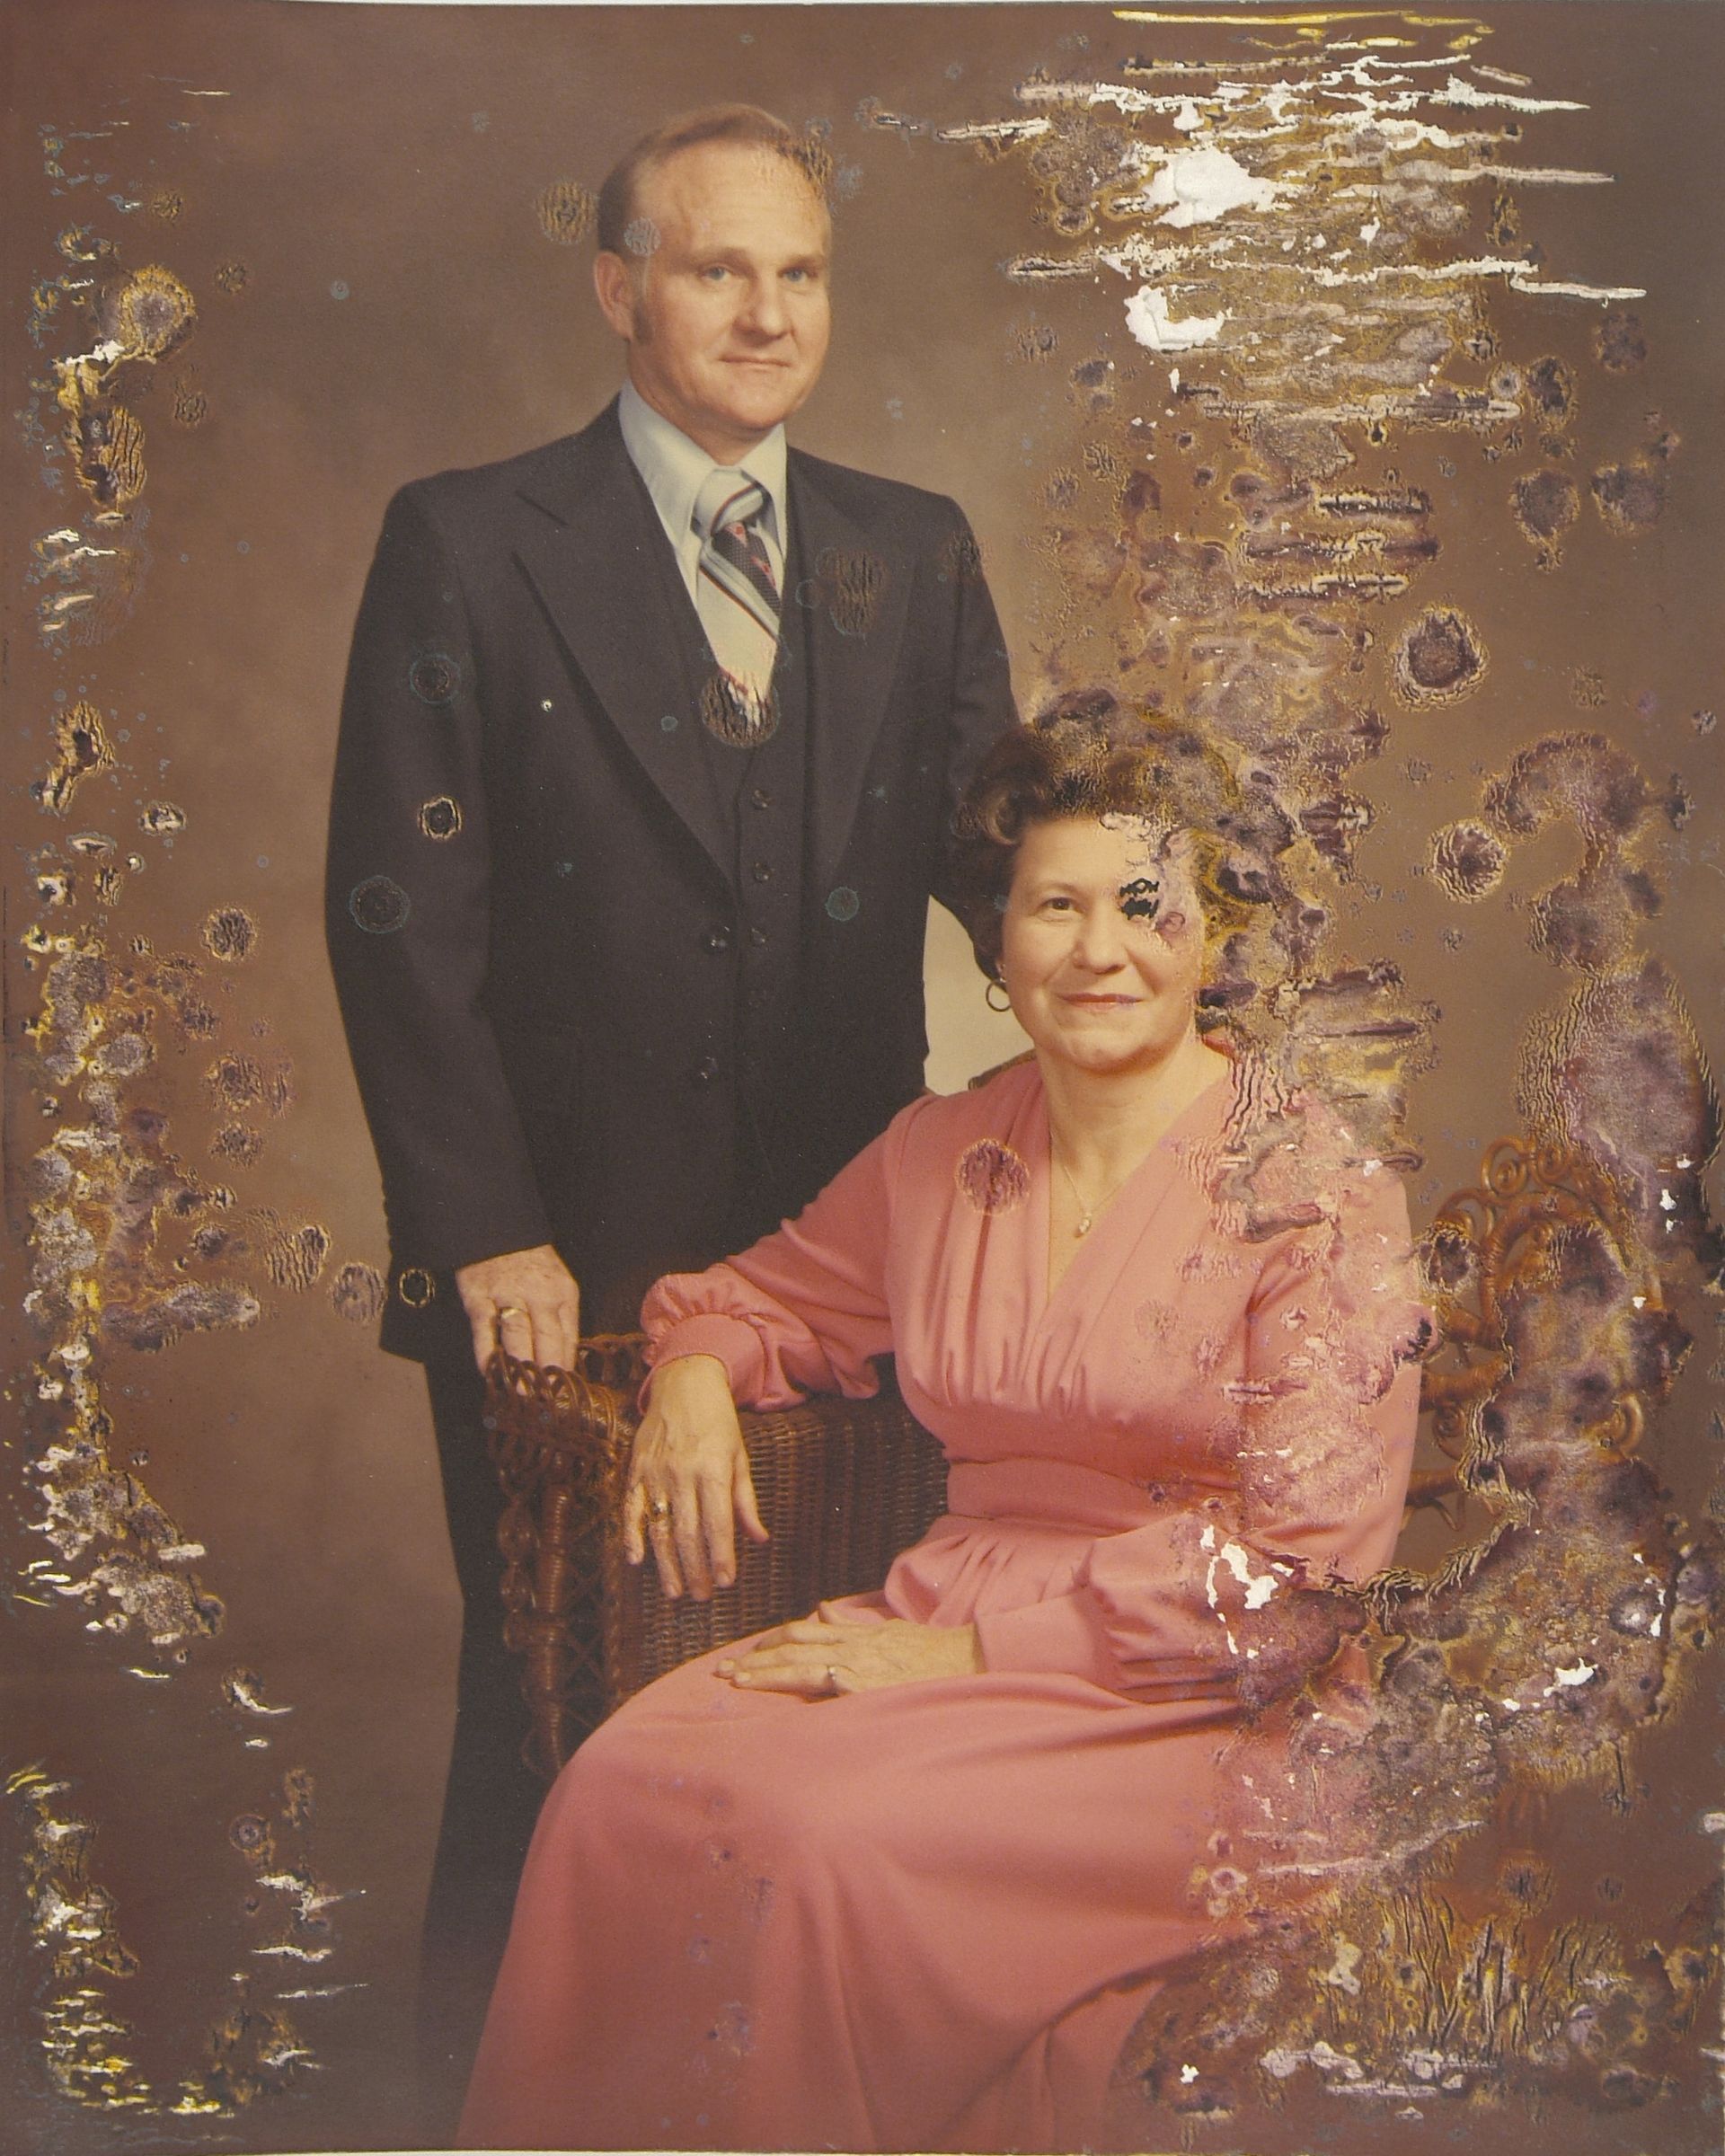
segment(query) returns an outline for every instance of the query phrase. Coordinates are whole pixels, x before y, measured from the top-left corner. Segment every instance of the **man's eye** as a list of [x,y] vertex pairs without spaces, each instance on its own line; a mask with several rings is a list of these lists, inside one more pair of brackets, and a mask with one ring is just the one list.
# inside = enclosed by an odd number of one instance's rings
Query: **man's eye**
[[713,283],[722,280],[730,274],[727,266],[721,264],[704,266],[699,274],[703,280]]

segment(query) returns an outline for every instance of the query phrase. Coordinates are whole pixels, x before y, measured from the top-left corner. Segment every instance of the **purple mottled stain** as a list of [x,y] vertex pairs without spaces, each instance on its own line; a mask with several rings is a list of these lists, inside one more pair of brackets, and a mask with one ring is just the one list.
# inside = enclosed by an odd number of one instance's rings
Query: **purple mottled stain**
[[996,1139],[986,1138],[973,1143],[960,1156],[954,1174],[958,1188],[969,1204],[978,1212],[988,1215],[1008,1212],[1023,1203],[1029,1193],[1031,1177],[1023,1162],[1013,1149]]

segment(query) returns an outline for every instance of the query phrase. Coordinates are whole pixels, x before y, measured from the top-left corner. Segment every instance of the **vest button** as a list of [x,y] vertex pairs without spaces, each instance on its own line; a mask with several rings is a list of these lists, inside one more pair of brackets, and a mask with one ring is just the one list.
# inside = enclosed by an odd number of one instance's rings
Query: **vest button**
[[748,938],[751,947],[757,949],[766,948],[769,942],[769,936],[766,931],[758,927],[752,927]]
[[720,1065],[715,1057],[709,1056],[703,1058],[695,1067],[694,1076],[695,1082],[703,1086],[712,1083],[720,1074]]
[[767,810],[774,805],[774,797],[766,788],[756,786],[751,791],[750,797],[751,805],[757,810]]
[[754,881],[762,885],[769,884],[773,879],[774,871],[770,864],[762,861],[757,861],[752,865],[751,873]]
[[731,932],[729,927],[721,924],[710,931],[704,940],[706,950],[716,954],[728,951],[731,945]]

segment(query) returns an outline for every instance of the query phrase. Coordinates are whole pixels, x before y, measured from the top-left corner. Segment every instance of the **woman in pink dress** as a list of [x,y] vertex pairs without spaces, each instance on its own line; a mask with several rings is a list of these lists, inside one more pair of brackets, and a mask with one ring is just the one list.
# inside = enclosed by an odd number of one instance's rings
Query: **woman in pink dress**
[[1350,1602],[1325,1588],[1384,1565],[1399,1528],[1417,1409],[1417,1334],[1402,1190],[1319,1102],[1276,1094],[1258,1065],[1210,1045],[1196,1022],[1207,953],[1240,917],[1181,774],[1216,761],[1169,728],[1060,716],[998,745],[970,792],[965,837],[979,960],[1004,986],[1035,1051],[973,1091],[913,1103],[795,1220],[725,1265],[659,1282],[643,1309],[654,1371],[632,1464],[629,1532],[669,1590],[703,1595],[735,1576],[734,1532],[761,1534],[733,1405],[781,1406],[812,1390],[868,1395],[889,1351],[906,1401],[949,1455],[948,1512],[894,1566],[882,1589],[686,1666],[632,1699],[579,1750],[546,1800],[462,2123],[465,2146],[567,2149],[1048,2150],[1129,2144],[1112,2066],[1160,1975],[1231,1933],[1218,1883],[1236,1862],[1225,1820],[1275,1775],[1278,1740],[1247,1727],[1253,1710],[1298,1690],[1340,1701]]

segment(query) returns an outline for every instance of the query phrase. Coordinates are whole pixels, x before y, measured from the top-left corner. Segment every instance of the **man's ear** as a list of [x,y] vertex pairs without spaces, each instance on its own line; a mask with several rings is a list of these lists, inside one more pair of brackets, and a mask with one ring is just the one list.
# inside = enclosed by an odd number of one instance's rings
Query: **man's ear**
[[612,331],[625,340],[633,340],[637,291],[636,273],[622,256],[606,249],[596,253],[593,270],[594,287],[600,309]]

